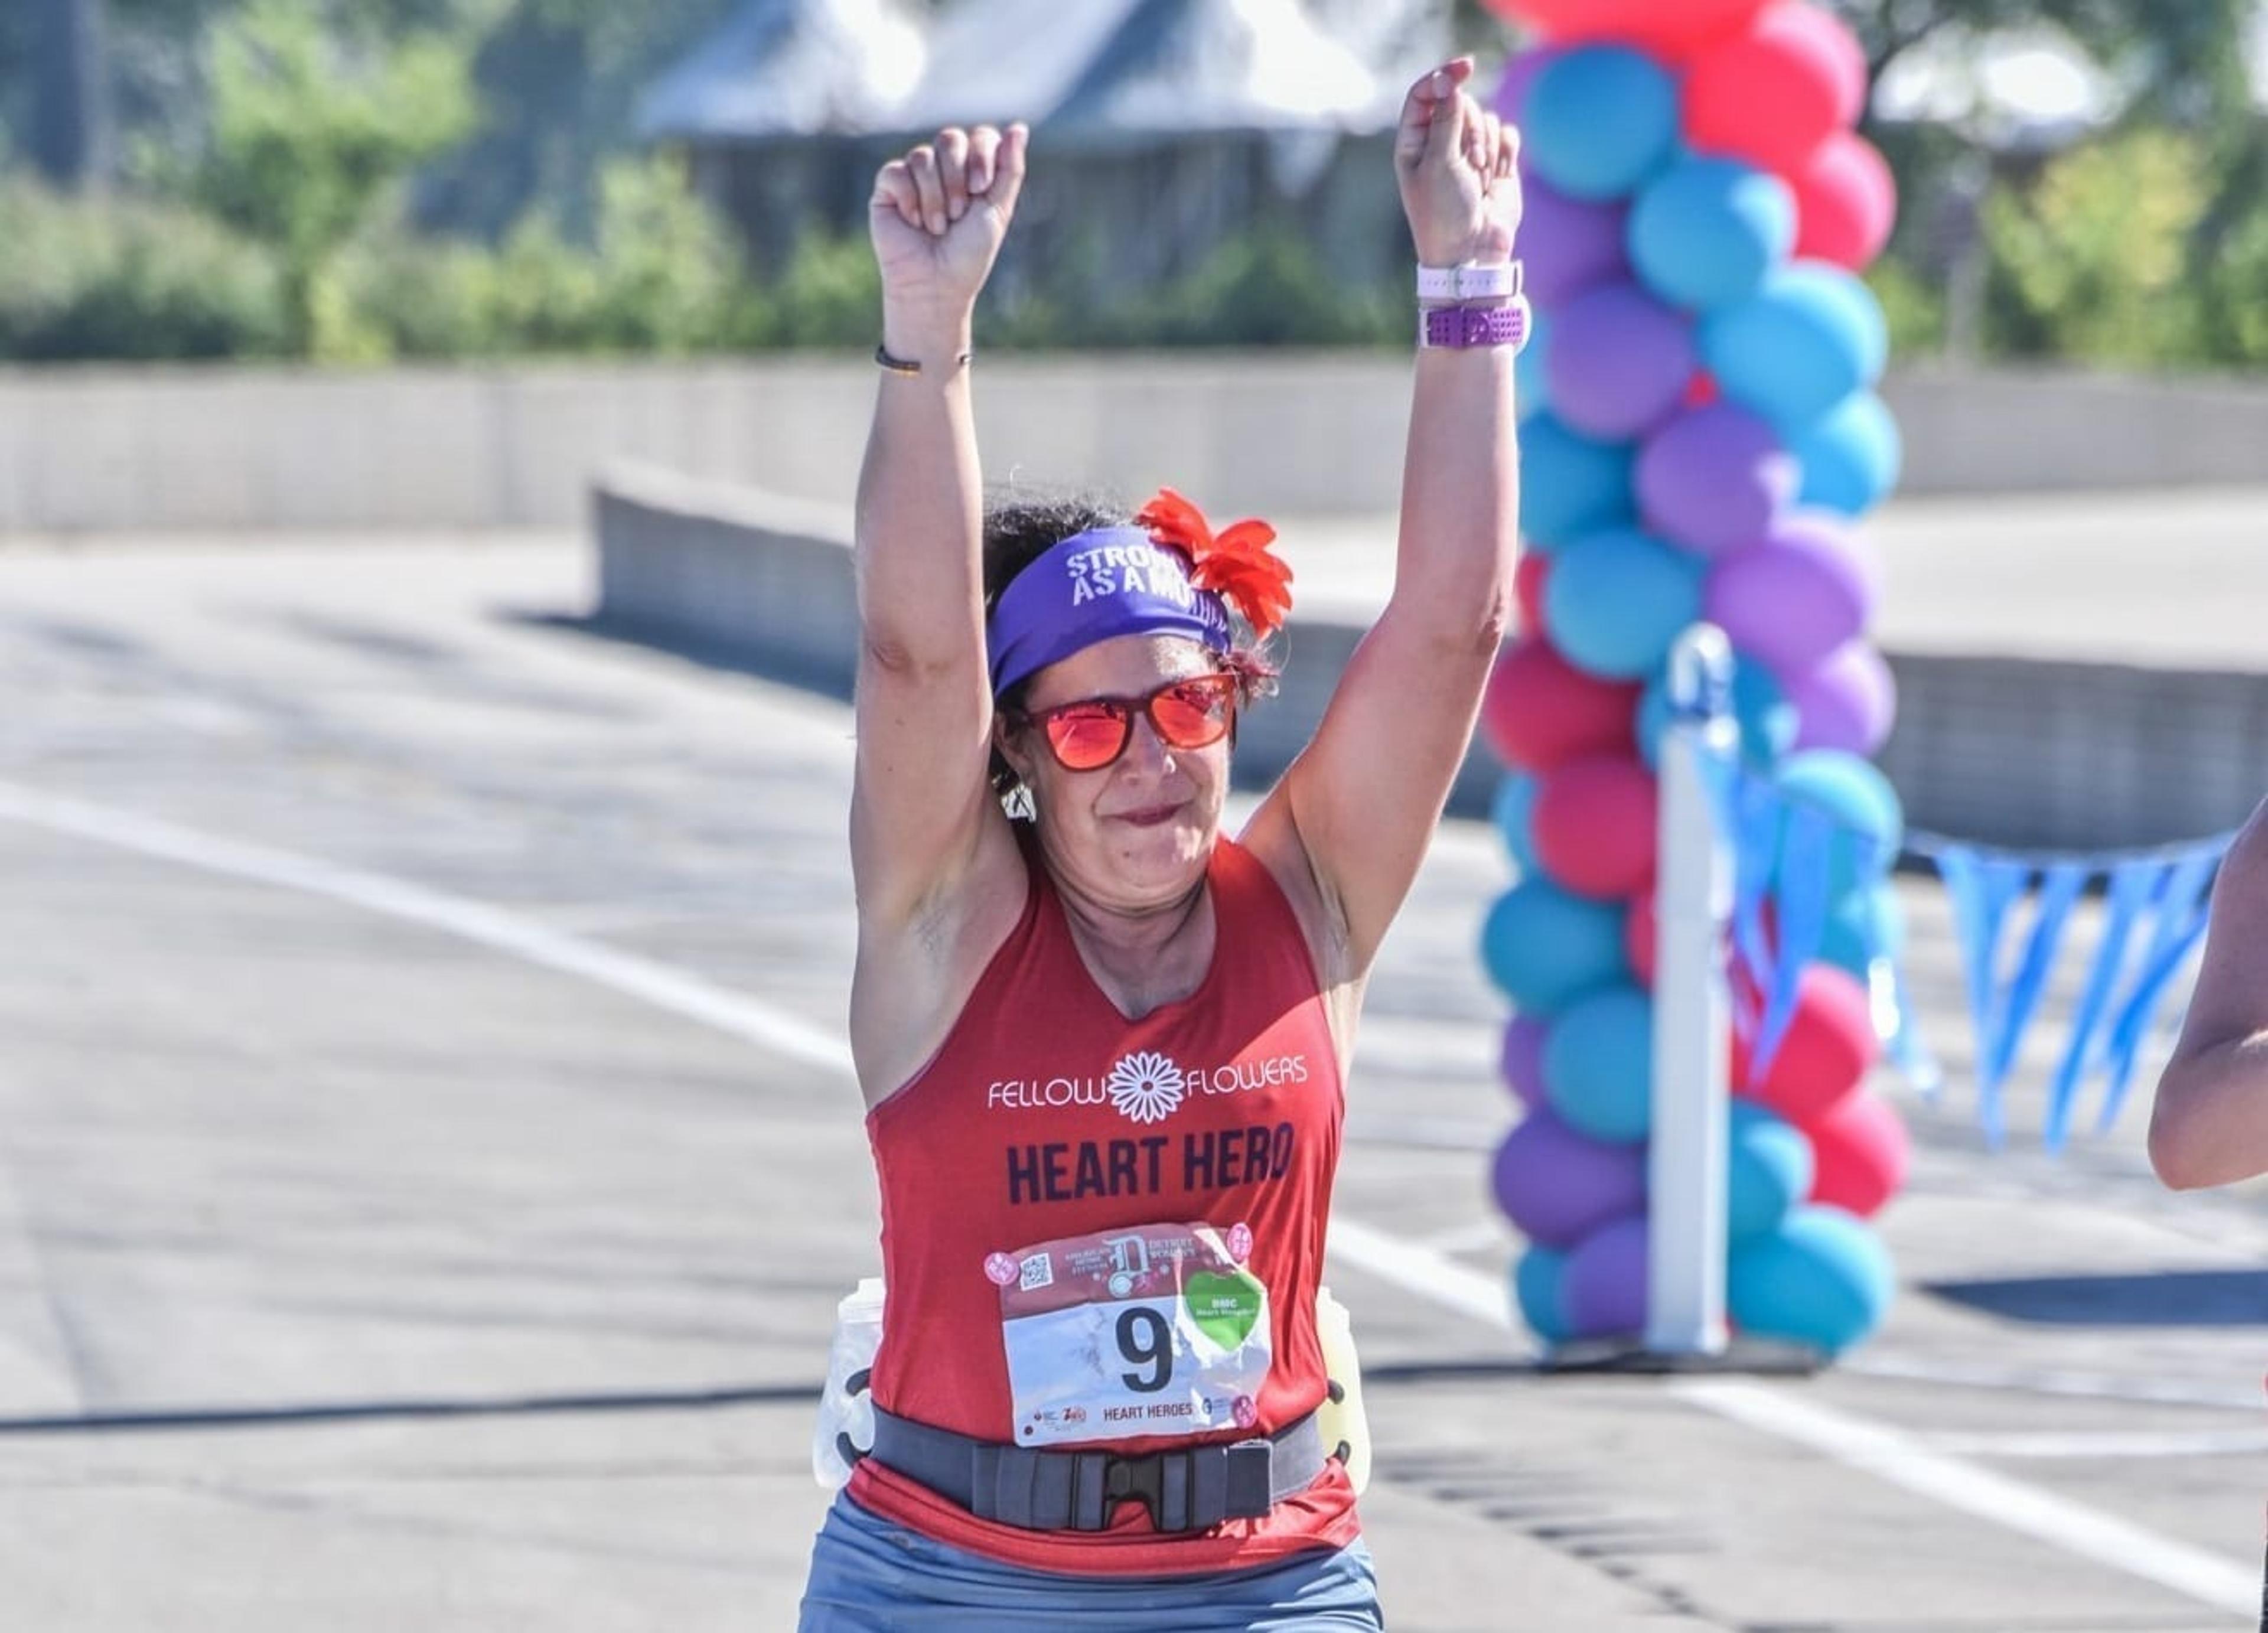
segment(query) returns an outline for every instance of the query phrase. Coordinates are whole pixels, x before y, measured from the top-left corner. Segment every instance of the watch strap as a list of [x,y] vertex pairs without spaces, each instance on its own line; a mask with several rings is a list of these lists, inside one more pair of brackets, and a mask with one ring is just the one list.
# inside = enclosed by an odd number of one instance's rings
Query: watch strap
[[1463,263],[1448,267],[1418,267],[1416,275],[1417,297],[1421,302],[1440,303],[1514,298],[1524,293],[1524,271],[1522,263],[1517,260],[1500,263]]

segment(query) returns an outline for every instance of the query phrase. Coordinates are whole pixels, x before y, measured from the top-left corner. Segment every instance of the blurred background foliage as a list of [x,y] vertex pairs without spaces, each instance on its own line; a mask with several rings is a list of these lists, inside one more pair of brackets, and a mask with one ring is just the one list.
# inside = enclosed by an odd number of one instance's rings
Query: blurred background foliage
[[[631,116],[641,90],[734,9],[735,0],[6,0],[0,23],[0,357],[19,360],[299,358],[341,364],[559,353],[692,353],[871,344],[878,295],[863,240],[807,233],[782,263],[756,270],[735,232],[689,188],[681,155],[640,146]],[[2257,0],[1832,0],[1859,32],[1878,77],[1920,54],[2007,31],[2049,31],[2093,56],[2119,92],[2116,114],[2048,142],[2011,143],[1961,117],[1869,124],[1900,178],[1904,214],[1890,254],[1871,273],[1901,356],[2056,360],[2117,368],[2229,368],[2268,364],[2268,129],[2244,64]],[[1354,285],[1330,275],[1289,222],[1270,220],[1229,237],[1192,272],[1104,304],[1084,298],[1081,263],[1104,260],[1116,224],[1098,222],[984,313],[987,345],[1042,347],[1405,344],[1408,300],[1401,278]],[[1477,0],[1454,0],[1454,32],[1492,65],[1512,35]]]

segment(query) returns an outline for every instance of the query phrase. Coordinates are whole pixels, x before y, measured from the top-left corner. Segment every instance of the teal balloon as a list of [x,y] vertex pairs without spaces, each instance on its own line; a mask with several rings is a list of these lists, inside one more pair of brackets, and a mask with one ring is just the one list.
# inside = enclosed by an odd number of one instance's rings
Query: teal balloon
[[1528,89],[1521,124],[1524,160],[1549,185],[1578,200],[1603,201],[1630,194],[1668,161],[1677,148],[1679,98],[1675,82],[1663,68],[1640,51],[1612,45],[1572,48],[1542,69]]
[[1553,644],[1572,666],[1595,675],[1618,680],[1648,678],[1663,665],[1677,636],[1701,615],[1707,563],[1695,555],[1677,550],[1633,528],[1616,527],[1584,535],[1558,552],[1546,585],[1543,619]]
[[1878,955],[1895,962],[1902,958],[1905,939],[1905,917],[1892,883],[1886,879],[1859,885],[1837,902],[1829,921],[1819,957],[1863,981],[1868,979],[1872,960]]
[[1626,231],[1628,255],[1640,280],[1655,295],[1674,305],[1705,312],[1754,295],[1773,268],[1786,262],[1796,241],[1797,213],[1793,193],[1779,177],[1735,160],[1697,156],[1679,160],[1645,186],[1632,207]]
[[1886,1250],[1868,1226],[1840,1209],[1808,1205],[1796,1209],[1778,1229],[1735,1245],[1729,1256],[1727,1291],[1727,1313],[1743,1334],[1807,1344],[1831,1355],[1844,1351],[1875,1330],[1888,1313],[1895,1291],[1894,1269]]
[[1549,555],[1580,534],[1631,520],[1635,515],[1632,481],[1635,448],[1597,442],[1571,430],[1546,408],[1524,422],[1520,428],[1520,516],[1522,536],[1533,548]]
[[1888,357],[1888,329],[1879,303],[1864,283],[1840,268],[1816,261],[1797,261],[1770,274],[1756,294],[1705,315],[1698,328],[1700,355],[1727,398],[1770,419],[1791,447],[1801,445],[1816,423],[1851,395],[1879,380]]
[[1619,904],[1587,901],[1569,893],[1539,874],[1523,879],[1498,899],[1484,919],[1482,936],[1483,961],[1491,978],[1523,1014],[1553,1016],[1591,990],[1630,979],[1623,945],[1623,912]]
[[1540,311],[1531,311],[1528,337],[1515,361],[1515,395],[1518,407],[1518,416],[1522,424],[1550,410],[1547,359],[1550,329],[1549,315]]
[[1875,866],[1870,873],[1859,871],[1857,846],[1839,834],[1830,846],[1830,871],[1828,898],[1834,901],[1886,877],[1904,842],[1903,806],[1887,777],[1869,761],[1842,750],[1808,750],[1789,756],[1777,771],[1776,783],[1787,801],[1804,804],[1823,813],[1833,826],[1850,834],[1869,835],[1876,843]]
[[1514,1301],[1525,1323],[1547,1344],[1557,1345],[1567,1342],[1572,1333],[1564,1306],[1565,1253],[1534,1245],[1516,1262],[1512,1278]]
[[1534,805],[1541,786],[1540,778],[1528,773],[1511,769],[1499,781],[1491,803],[1491,821],[1522,876],[1535,875],[1540,872],[1533,828]]
[[[1800,723],[1798,713],[1767,666],[1734,653],[1732,702],[1744,761],[1756,769],[1769,770],[1791,751]],[[1641,697],[1636,728],[1639,751],[1649,768],[1658,769],[1661,739],[1670,718],[1666,672],[1654,677]]]
[[1834,408],[1799,438],[1792,450],[1802,473],[1798,503],[1804,506],[1829,509],[1853,517],[1862,516],[1878,506],[1895,488],[1903,465],[1903,440],[1895,418],[1881,398],[1871,390],[1859,390]]
[[1815,1175],[1815,1153],[1808,1137],[1793,1124],[1755,1103],[1735,1098],[1731,1103],[1728,1135],[1727,1230],[1730,1239],[1735,1243],[1778,1230],[1809,1194]]
[[1651,995],[1633,986],[1616,985],[1584,996],[1569,1005],[1556,1019],[1545,1043],[1543,1067],[1547,1099],[1562,1121],[1579,1132],[1603,1143],[1624,1144],[1643,1141],[1651,1127],[1653,1021]]

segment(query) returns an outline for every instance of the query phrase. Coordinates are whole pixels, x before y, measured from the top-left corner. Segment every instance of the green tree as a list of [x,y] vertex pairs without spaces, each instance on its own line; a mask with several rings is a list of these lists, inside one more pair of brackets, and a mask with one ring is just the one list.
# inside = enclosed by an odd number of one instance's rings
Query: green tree
[[2202,354],[2203,312],[2190,272],[2191,246],[2210,197],[2205,151],[2198,140],[2163,128],[2139,127],[2073,151],[2051,162],[2027,193],[2005,188],[1987,203],[1984,228],[2001,287],[2001,310],[2012,315],[2014,332],[2002,337],[2012,348],[2102,364],[2136,366],[2198,361]]
[[384,192],[419,163],[460,140],[474,126],[475,111],[464,52],[443,35],[420,32],[358,47],[328,32],[321,12],[307,0],[252,0],[215,28],[210,65],[212,117],[210,144],[193,178],[194,195],[225,220],[275,246],[281,256],[297,337],[310,349],[318,337],[324,268]]

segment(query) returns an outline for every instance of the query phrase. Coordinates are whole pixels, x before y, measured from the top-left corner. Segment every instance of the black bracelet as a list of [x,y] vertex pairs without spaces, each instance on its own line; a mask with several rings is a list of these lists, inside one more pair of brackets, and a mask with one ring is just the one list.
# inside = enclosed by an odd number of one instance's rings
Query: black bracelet
[[[923,371],[921,362],[899,358],[889,353],[884,344],[878,342],[874,354],[874,362],[887,371],[902,376],[918,376]],[[963,350],[954,357],[955,369],[967,366],[971,362],[973,354]]]

